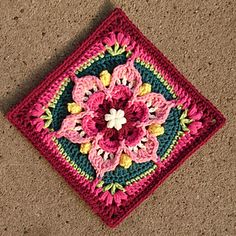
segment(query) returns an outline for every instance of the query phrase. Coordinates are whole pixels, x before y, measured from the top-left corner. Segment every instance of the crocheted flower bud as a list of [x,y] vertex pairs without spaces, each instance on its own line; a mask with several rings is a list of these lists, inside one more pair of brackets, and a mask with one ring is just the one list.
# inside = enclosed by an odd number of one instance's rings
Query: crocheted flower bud
[[105,70],[101,72],[99,76],[101,81],[102,82],[104,86],[109,86],[111,81],[111,74],[106,70]]
[[82,143],[80,147],[80,152],[83,154],[88,154],[91,149],[92,145],[89,141],[88,143]]
[[129,155],[123,153],[120,158],[120,163],[119,161],[120,166],[125,167],[123,168],[127,169],[131,166],[132,162],[132,160]]
[[163,127],[159,124],[151,124],[148,128],[149,133],[155,136],[159,136],[164,134],[164,127]]
[[79,114],[82,110],[82,108],[77,104],[73,102],[74,103],[68,103],[67,106],[68,111],[72,114]]
[[140,86],[139,91],[139,96],[143,96],[151,92],[151,84],[145,83],[144,83]]

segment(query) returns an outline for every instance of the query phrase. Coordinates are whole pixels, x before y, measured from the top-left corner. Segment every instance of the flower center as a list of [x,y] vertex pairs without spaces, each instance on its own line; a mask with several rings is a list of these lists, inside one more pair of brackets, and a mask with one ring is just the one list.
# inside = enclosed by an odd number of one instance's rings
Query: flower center
[[114,129],[119,130],[123,127],[121,126],[127,122],[127,121],[125,117],[124,116],[124,111],[120,109],[118,110],[117,110],[113,108],[112,109],[111,107],[110,112],[111,113],[105,114],[105,121],[107,121],[107,128],[116,128]]

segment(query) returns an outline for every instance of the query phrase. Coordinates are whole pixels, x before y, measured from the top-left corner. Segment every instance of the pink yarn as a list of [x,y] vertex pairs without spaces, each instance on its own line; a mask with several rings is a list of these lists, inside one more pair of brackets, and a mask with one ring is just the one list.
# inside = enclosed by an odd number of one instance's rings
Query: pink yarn
[[[176,104],[171,101],[166,101],[162,94],[151,93],[141,97],[138,96],[139,88],[142,83],[140,74],[129,60],[126,64],[117,66],[113,71],[110,86],[106,89],[96,76],[87,76],[74,80],[75,84],[73,91],[73,97],[74,101],[84,108],[86,112],[83,112],[78,115],[70,115],[65,118],[60,129],[57,133],[58,138],[63,136],[75,143],[82,143],[93,140],[92,144],[92,148],[89,154],[89,159],[96,171],[98,176],[102,177],[105,172],[114,170],[119,163],[121,153],[126,153],[137,163],[145,162],[151,160],[157,163],[158,159],[157,153],[158,143],[157,138],[147,133],[145,127],[154,122],[158,122],[160,124],[164,123],[167,118],[171,108]],[[123,110],[126,122],[119,131],[114,128],[107,128],[107,123],[104,116],[109,113],[111,109]],[[113,43],[113,33],[110,39],[109,43]],[[123,36],[119,34],[119,40],[123,40]]]

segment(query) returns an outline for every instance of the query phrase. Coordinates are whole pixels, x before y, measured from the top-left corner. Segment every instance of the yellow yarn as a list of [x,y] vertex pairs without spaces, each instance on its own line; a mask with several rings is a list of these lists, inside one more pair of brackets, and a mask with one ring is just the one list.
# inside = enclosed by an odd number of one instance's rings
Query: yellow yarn
[[88,154],[91,149],[92,145],[89,141],[88,143],[82,143],[80,147],[80,152],[83,154]]
[[151,92],[151,88],[152,88],[151,84],[145,83],[143,83],[140,87],[139,92],[139,96],[143,96]]
[[82,108],[77,104],[73,102],[74,103],[68,103],[67,106],[68,111],[72,114],[77,114],[81,112],[82,110]]
[[155,135],[155,136],[159,136],[164,134],[164,127],[163,127],[159,124],[151,124],[148,128],[149,133]]
[[104,86],[109,86],[109,85],[111,81],[111,74],[106,70],[105,70],[101,72],[99,76],[101,81],[102,82]]
[[129,155],[123,153],[122,155],[121,153],[120,161],[120,163],[119,161],[120,166],[125,167],[123,168],[127,169],[131,166],[132,162],[132,160]]

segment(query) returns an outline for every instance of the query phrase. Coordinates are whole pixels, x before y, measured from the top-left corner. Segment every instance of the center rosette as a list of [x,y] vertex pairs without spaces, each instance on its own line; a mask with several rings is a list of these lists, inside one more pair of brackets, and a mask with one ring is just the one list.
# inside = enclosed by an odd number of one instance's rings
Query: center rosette
[[110,113],[105,115],[105,119],[107,122],[107,128],[113,128],[113,127],[117,130],[119,130],[123,127],[121,126],[127,122],[127,121],[125,117],[124,116],[124,111],[120,109],[118,110],[117,110],[113,108],[111,110],[110,108]]

